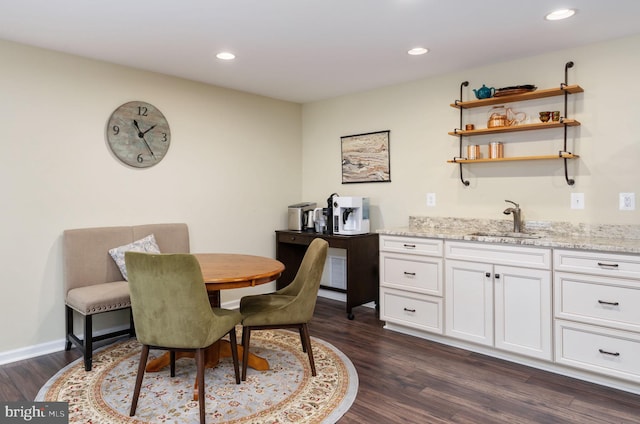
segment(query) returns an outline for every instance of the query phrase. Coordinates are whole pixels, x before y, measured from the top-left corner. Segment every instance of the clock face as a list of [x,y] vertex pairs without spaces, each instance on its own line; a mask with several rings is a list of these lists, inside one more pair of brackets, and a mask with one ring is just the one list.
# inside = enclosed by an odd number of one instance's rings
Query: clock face
[[155,107],[148,103],[140,101],[134,101],[123,104],[114,111],[109,119],[106,131],[107,141],[114,155],[125,164],[138,168],[145,168],[153,166],[160,162],[166,154],[170,145],[170,131],[168,123],[163,114]]

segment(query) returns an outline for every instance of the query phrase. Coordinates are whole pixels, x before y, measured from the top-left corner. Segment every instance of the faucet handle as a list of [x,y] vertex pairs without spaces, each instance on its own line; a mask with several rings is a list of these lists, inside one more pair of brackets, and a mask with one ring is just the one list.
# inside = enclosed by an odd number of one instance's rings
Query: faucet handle
[[516,208],[519,208],[519,204],[510,200],[505,200],[505,202],[513,204]]

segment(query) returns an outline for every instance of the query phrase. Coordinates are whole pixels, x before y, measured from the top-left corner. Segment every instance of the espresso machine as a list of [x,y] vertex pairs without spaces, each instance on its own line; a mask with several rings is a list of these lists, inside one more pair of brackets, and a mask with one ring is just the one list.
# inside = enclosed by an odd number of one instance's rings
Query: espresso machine
[[333,214],[332,223],[333,234],[344,235],[353,235],[369,233],[370,228],[369,209],[369,198],[361,197],[338,197],[333,197],[332,214]]

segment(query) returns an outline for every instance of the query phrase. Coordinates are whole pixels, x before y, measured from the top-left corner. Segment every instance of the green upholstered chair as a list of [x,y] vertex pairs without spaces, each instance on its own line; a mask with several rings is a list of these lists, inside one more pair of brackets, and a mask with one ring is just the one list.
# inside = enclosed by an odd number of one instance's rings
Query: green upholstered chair
[[251,331],[256,330],[282,328],[297,328],[300,334],[303,351],[307,352],[313,377],[316,372],[307,324],[311,319],[313,315],[328,249],[328,243],[324,240],[317,238],[310,244],[294,279],[289,285],[271,294],[245,296],[240,301],[240,311],[243,316],[242,342],[243,346],[242,380],[246,380],[248,357]]
[[171,376],[175,376],[175,351],[190,351],[195,352],[200,419],[201,424],[205,422],[204,367],[204,351],[229,333],[236,383],[240,382],[235,326],[242,321],[242,315],[237,311],[211,307],[199,264],[194,256],[189,254],[153,254],[133,252],[126,252],[125,258],[130,288],[131,305],[138,340],[143,345],[134,392],[130,415],[134,417],[150,349],[170,350]]

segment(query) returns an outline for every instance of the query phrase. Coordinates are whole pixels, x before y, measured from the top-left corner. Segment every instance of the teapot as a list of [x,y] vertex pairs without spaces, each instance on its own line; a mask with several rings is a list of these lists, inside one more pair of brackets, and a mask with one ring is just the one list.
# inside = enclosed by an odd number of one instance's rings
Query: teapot
[[484,99],[489,98],[494,96],[495,92],[495,88],[493,87],[487,87],[483,84],[481,88],[472,90],[474,93],[477,99]]
[[511,109],[504,106],[495,106],[489,111],[490,115],[488,121],[487,127],[490,128],[519,125],[528,118],[525,112],[516,112]]

